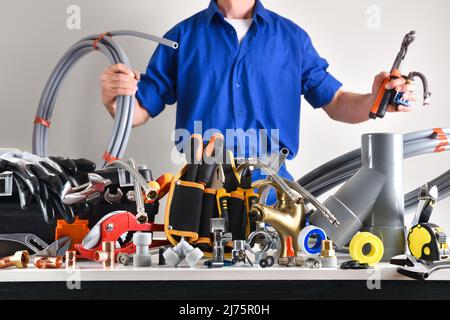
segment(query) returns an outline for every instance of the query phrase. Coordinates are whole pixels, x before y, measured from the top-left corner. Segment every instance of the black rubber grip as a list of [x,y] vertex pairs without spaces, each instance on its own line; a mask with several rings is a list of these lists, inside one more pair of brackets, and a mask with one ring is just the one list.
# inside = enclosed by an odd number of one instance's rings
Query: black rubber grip
[[215,168],[215,164],[209,164],[205,162],[203,162],[199,167],[198,169],[196,182],[203,184],[208,186],[210,182]]

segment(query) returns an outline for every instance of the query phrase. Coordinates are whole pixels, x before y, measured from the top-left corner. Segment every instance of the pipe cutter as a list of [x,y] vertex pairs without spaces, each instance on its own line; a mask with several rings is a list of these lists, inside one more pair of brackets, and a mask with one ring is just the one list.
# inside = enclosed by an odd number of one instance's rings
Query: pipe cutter
[[[148,222],[144,223],[139,223],[136,218],[132,213],[124,211],[115,211],[103,217],[90,231],[83,240],[81,244],[75,244],[76,249],[85,259],[94,260],[94,255],[96,251],[102,251],[102,242],[107,241],[113,241],[116,243],[115,254],[116,257],[119,253],[126,253],[131,254],[135,252],[136,248],[132,241],[125,243],[122,247],[118,246],[120,237],[129,232],[134,232],[138,231],[145,232],[164,231],[164,225],[160,224],[156,224]],[[156,247],[170,244],[167,240],[153,240],[150,247]]]

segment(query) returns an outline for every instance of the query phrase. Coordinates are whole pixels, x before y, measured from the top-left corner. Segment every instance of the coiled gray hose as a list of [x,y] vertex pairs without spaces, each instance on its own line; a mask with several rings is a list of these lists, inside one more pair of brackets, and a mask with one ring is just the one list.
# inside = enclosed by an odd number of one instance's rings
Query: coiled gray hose
[[[73,45],[61,58],[52,72],[46,84],[40,99],[36,115],[32,143],[33,153],[44,158],[48,156],[48,130],[55,105],[56,99],[61,88],[61,85],[69,72],[80,59],[92,51],[98,51],[105,55],[111,64],[122,63],[131,69],[131,65],[127,56],[120,46],[114,41],[112,37],[119,36],[132,36],[156,42],[174,49],[178,49],[178,43],[167,39],[161,38],[148,34],[134,31],[120,30],[97,35],[92,35],[84,38]],[[104,157],[106,162],[122,157],[127,145],[131,131],[135,101],[133,96],[117,96],[117,109],[109,144],[105,152]]]
[[[356,149],[330,161],[320,166],[299,179],[297,182],[312,193],[316,197],[320,196],[334,187],[339,185],[349,179],[361,166],[361,153],[360,149]],[[404,134],[404,159],[423,154],[436,152],[438,146],[440,151],[450,151],[450,145],[440,146],[443,140],[439,139],[435,129],[430,129]],[[428,182],[431,185],[437,185],[439,192],[439,199],[443,199],[450,195],[450,169],[438,177]],[[419,188],[405,194],[405,210],[408,211],[414,209],[418,202]],[[450,139],[450,128],[441,128],[441,138]]]

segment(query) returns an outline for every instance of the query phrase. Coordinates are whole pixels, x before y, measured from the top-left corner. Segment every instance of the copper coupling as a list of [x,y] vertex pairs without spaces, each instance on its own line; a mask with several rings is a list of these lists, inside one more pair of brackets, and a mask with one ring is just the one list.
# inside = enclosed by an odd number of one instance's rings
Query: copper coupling
[[0,259],[0,268],[6,268],[14,266],[17,268],[26,268],[29,262],[30,258],[28,251],[24,250],[22,251],[16,251],[14,255],[6,257]]
[[56,269],[60,268],[63,262],[63,257],[61,256],[56,256],[52,257],[48,256],[39,256],[34,259],[34,264],[36,268],[41,269]]
[[66,269],[75,269],[76,267],[76,251],[71,250],[67,250],[65,256],[65,263]]
[[115,251],[115,242],[113,241],[105,241],[103,242],[102,243],[102,250],[100,251],[96,251],[94,255],[94,260],[97,262],[102,262],[103,267],[104,269],[108,269],[113,268],[114,264],[115,254],[114,249]]

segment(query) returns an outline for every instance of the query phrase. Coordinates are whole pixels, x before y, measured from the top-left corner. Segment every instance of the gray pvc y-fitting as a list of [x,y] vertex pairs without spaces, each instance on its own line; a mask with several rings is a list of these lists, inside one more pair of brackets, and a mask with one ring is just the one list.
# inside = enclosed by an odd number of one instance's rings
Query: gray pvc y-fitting
[[382,240],[384,248],[384,253],[382,261],[389,261],[391,257],[405,253],[405,240],[406,230],[404,222],[404,214],[403,173],[403,140],[401,134],[368,134],[363,137],[363,144],[370,145],[371,152],[369,161],[372,161],[375,169],[383,173],[385,177],[385,181],[376,201],[371,210],[371,214],[364,220],[361,231],[367,231],[377,236]]
[[312,213],[311,223],[324,229],[328,236],[335,244],[338,249],[342,249],[362,227],[380,236],[383,241],[387,237],[385,256],[389,256],[404,247],[404,225],[403,218],[404,214],[403,201],[402,178],[403,145],[402,134],[377,133],[362,135],[362,165],[357,173],[333,195],[323,203],[341,223],[341,227],[337,228],[331,224],[320,214]]

